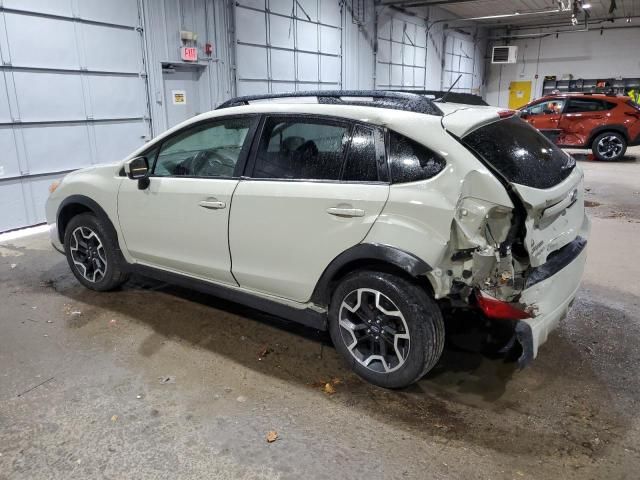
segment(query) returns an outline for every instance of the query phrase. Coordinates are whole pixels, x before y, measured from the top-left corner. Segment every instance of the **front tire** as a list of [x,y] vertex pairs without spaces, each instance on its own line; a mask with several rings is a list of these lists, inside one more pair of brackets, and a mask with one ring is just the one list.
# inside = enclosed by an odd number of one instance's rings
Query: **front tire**
[[605,132],[595,137],[592,143],[592,151],[596,159],[602,161],[616,161],[622,158],[626,152],[627,146],[626,140],[622,134],[615,132]]
[[417,381],[436,365],[444,348],[444,325],[441,312],[434,300],[419,285],[399,276],[381,272],[359,271],[348,275],[334,291],[329,311],[329,329],[335,347],[354,371],[360,376],[371,383],[386,388],[403,388]]
[[107,291],[115,289],[127,281],[128,275],[124,269],[124,261],[117,247],[117,240],[110,235],[107,227],[94,214],[84,213],[71,218],[66,228],[64,239],[65,251],[68,263],[74,275],[81,284],[90,289],[98,291]]

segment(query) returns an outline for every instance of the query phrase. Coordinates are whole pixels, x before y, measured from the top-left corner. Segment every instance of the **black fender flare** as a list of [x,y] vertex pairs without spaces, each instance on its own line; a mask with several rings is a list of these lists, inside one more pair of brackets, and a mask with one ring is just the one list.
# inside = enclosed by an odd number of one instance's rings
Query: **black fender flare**
[[630,141],[629,134],[626,126],[618,124],[613,124],[609,125],[604,125],[594,128],[591,133],[588,141],[586,146],[591,148],[593,142],[596,137],[602,133],[609,131],[613,131],[622,135],[627,143]]
[[106,225],[110,233],[116,241],[119,249],[118,235],[115,228],[111,220],[104,209],[94,200],[84,195],[71,195],[63,200],[59,206],[56,215],[56,223],[60,242],[64,245],[64,229],[60,227],[64,224],[65,226],[69,219],[64,219],[62,215],[66,207],[73,205],[80,205],[88,209],[92,212]]
[[423,260],[413,254],[389,245],[373,243],[361,243],[346,250],[331,261],[322,274],[317,283],[310,301],[319,305],[327,306],[330,300],[332,281],[355,268],[362,267],[369,262],[378,264],[383,263],[399,269],[414,278],[427,273],[433,269]]

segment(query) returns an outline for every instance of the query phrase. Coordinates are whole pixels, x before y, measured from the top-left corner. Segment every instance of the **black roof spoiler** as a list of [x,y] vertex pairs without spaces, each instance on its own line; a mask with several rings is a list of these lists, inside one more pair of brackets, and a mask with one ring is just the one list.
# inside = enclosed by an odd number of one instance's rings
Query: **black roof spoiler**
[[432,99],[414,93],[372,90],[328,90],[326,91],[304,91],[284,93],[244,96],[233,98],[221,104],[216,110],[237,106],[246,105],[255,102],[265,100],[310,97],[315,97],[318,104],[347,105],[356,105],[392,109],[441,116],[442,112],[437,108]]

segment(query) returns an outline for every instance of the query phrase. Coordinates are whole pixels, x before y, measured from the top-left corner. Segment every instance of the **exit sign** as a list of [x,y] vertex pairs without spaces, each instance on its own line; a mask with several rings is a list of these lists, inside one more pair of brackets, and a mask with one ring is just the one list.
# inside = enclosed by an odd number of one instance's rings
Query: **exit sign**
[[193,62],[198,60],[198,57],[197,48],[193,47],[182,47],[181,50],[181,56],[182,60],[187,61],[191,61]]

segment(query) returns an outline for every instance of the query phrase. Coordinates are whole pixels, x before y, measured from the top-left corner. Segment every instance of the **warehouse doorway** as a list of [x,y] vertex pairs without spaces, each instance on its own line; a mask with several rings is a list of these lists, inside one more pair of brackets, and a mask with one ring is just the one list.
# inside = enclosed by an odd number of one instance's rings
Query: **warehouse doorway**
[[171,64],[163,64],[162,72],[163,78],[165,110],[167,128],[170,128],[190,118],[203,112],[199,91],[199,80],[203,69],[190,65],[186,66]]

